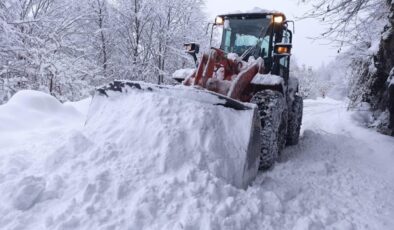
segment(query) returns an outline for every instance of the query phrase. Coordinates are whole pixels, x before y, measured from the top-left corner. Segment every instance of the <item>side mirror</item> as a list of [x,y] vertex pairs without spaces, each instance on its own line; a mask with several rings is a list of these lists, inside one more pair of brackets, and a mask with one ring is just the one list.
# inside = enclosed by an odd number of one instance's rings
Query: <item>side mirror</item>
[[186,53],[190,54],[193,58],[197,66],[197,55],[199,52],[200,47],[199,44],[195,43],[185,43],[184,46]]
[[187,53],[192,54],[194,53],[197,54],[199,53],[199,44],[195,43],[185,43],[184,46]]
[[295,22],[292,20],[287,20],[284,22],[285,24],[292,23],[293,31],[292,29],[294,35],[295,33]]

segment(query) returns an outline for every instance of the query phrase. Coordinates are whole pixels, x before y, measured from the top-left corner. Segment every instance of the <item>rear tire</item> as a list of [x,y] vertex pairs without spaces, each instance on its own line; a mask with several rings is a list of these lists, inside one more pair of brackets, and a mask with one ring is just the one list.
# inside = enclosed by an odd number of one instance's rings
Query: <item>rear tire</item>
[[297,95],[294,95],[294,100],[291,106],[289,113],[288,128],[286,140],[286,144],[289,145],[294,145],[298,144],[300,134],[300,130],[302,121],[303,109],[303,98]]
[[252,98],[251,102],[256,104],[258,107],[261,125],[261,129],[260,136],[262,145],[260,153],[260,163],[259,170],[265,170],[271,168],[274,164],[278,157],[280,152],[285,146],[287,123],[287,117],[286,102],[284,97],[282,93],[277,91],[269,90],[264,90],[256,93]]

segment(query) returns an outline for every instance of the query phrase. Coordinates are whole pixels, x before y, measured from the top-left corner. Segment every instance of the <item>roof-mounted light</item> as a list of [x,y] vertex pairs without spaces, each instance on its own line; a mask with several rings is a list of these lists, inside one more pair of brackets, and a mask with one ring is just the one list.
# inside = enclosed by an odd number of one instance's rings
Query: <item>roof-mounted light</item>
[[273,19],[274,23],[275,23],[279,24],[284,22],[284,17],[280,15],[276,16],[274,16]]
[[223,25],[224,24],[224,20],[223,17],[218,16],[217,18],[216,16],[215,23],[217,25]]

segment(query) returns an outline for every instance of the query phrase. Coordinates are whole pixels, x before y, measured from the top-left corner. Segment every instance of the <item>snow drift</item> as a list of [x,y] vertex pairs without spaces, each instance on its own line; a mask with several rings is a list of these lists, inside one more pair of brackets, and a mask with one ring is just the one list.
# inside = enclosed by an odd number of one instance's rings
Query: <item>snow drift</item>
[[[163,230],[220,230],[291,229],[295,230],[332,229],[393,229],[394,203],[392,198],[394,181],[392,163],[394,159],[394,142],[392,137],[383,136],[362,127],[353,121],[353,114],[348,112],[344,103],[329,99],[305,100],[304,132],[299,145],[285,149],[280,161],[273,170],[259,175],[253,184],[246,190],[236,188],[226,181],[229,177],[219,177],[225,170],[214,171],[211,166],[220,155],[219,151],[211,158],[203,160],[209,146],[222,146],[205,139],[202,134],[209,137],[226,123],[234,122],[235,127],[239,126],[236,121],[220,121],[214,127],[202,127],[201,135],[189,136],[174,133],[196,126],[202,120],[197,114],[219,119],[223,111],[208,111],[210,106],[208,102],[194,104],[186,98],[185,106],[190,113],[196,113],[195,119],[187,119],[176,103],[178,99],[171,97],[161,101],[152,94],[146,94],[138,100],[130,92],[129,104],[119,96],[102,98],[104,103],[91,105],[101,110],[91,115],[86,126],[78,113],[58,125],[31,129],[27,127],[19,132],[0,132],[0,229],[21,230],[41,229],[60,230],[66,229]],[[3,118],[13,117],[15,121],[26,119],[25,114],[32,109],[30,105],[25,106],[18,103],[12,105],[21,108],[21,112],[13,113],[8,104],[0,106],[0,124],[8,120]],[[28,120],[33,123],[45,122],[46,118],[52,118],[58,106],[52,106],[35,119]],[[189,152],[183,149],[180,141],[204,145],[194,150],[192,157],[186,156]],[[85,112],[88,102],[84,101],[77,103],[67,103]],[[41,106],[51,104],[54,98],[42,94]],[[110,100],[124,107],[117,107],[111,112],[103,109],[111,109]],[[21,103],[31,98],[31,93],[22,93]],[[66,109],[56,115],[60,119],[70,111]],[[228,133],[233,140],[240,133]],[[179,116],[168,112],[171,107]],[[163,108],[155,105],[168,105]],[[153,132],[149,136],[148,129]]]
[[[13,137],[12,145],[0,145],[0,190],[3,195],[0,199],[0,225],[7,229],[219,229],[243,229],[245,225],[256,226],[250,219],[261,220],[259,201],[246,195],[244,190],[240,190],[233,186],[245,186],[245,181],[249,182],[256,174],[242,175],[250,128],[250,121],[253,117],[253,110],[236,111],[222,106],[212,105],[221,102],[218,98],[207,95],[198,98],[200,92],[196,90],[187,93],[179,87],[175,94],[169,91],[164,95],[148,92],[138,92],[130,90],[127,94],[113,92],[109,97],[96,97],[92,102],[86,125],[76,128],[74,124],[82,125],[76,112],[74,119],[67,119],[69,123],[54,130],[33,131]],[[48,109],[40,109],[44,117],[51,117],[60,109],[54,105],[64,106],[46,94],[38,104]],[[32,94],[24,94],[16,105],[21,106]],[[0,143],[7,142],[5,135],[0,135]],[[10,110],[4,110],[3,115],[11,115]],[[85,102],[73,105],[80,108]],[[33,123],[41,120],[37,116],[37,120],[29,119]],[[63,109],[65,117],[70,112]]]
[[84,119],[82,115],[75,109],[72,106],[64,105],[52,96],[41,92],[29,90],[24,90],[17,93],[4,105],[0,107],[0,132],[5,131],[10,131],[30,129],[62,125]]

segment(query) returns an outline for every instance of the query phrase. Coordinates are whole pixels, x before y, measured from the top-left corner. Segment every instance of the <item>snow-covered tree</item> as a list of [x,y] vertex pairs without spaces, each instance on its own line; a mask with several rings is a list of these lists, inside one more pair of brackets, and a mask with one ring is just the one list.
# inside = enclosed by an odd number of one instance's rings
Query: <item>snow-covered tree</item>
[[394,110],[391,105],[394,104],[394,92],[387,82],[394,67],[394,59],[392,54],[394,50],[394,2],[391,0],[337,0],[330,1],[316,0],[311,0],[314,4],[314,10],[308,15],[311,17],[316,17],[327,23],[328,29],[322,36],[339,43],[341,47],[346,46],[345,53],[351,61],[351,68],[352,72],[350,82],[350,91],[351,107],[356,107],[358,104],[369,103],[371,109],[374,113],[374,117],[381,121],[378,127],[381,132],[394,136]]
[[[60,98],[65,97],[72,96],[84,87],[80,85],[81,80],[91,78],[90,64],[85,61],[83,49],[84,47],[83,39],[84,35],[80,25],[86,21],[86,15],[81,10],[82,8],[78,1],[40,0],[30,0],[20,1],[8,0],[3,5],[3,15],[5,15],[5,20],[2,26],[7,32],[7,38],[0,41],[1,48],[0,52],[3,62],[0,67],[2,79],[21,78],[25,82],[28,88],[42,90],[50,93]],[[19,80],[16,90],[22,85]],[[9,88],[15,87],[9,84]]]
[[161,1],[147,0],[88,0],[84,1],[70,0],[66,1],[58,0],[6,0],[0,2],[0,97],[3,101],[20,89],[27,88],[45,91],[63,100],[70,99],[77,99],[87,94],[93,87],[110,81],[115,78],[141,80],[153,82],[163,81],[164,77],[169,76],[173,71],[182,66],[184,56],[182,49],[182,43],[192,40],[199,42],[205,35],[205,17],[202,11],[203,5],[203,0],[165,0]]
[[182,44],[191,40],[198,42],[205,38],[205,17],[202,11],[203,1],[199,0],[189,0],[185,1],[177,0],[164,0],[159,2],[151,0],[136,0],[130,1],[120,0],[118,5],[114,5],[114,10],[119,13],[116,21],[117,29],[116,33],[118,34],[116,43],[119,54],[117,62],[123,66],[127,66],[129,68],[117,68],[123,70],[119,75],[127,78],[136,79],[140,79],[154,82],[163,81],[163,77],[171,74],[176,69],[181,67],[182,62],[179,57],[185,57],[181,54]]
[[326,31],[320,36],[323,38],[328,39],[334,42],[338,42],[342,45],[346,46],[353,45],[359,45],[359,43],[368,43],[375,35],[368,32],[374,29],[372,25],[376,25],[376,22],[386,20],[389,11],[388,4],[392,0],[333,0],[329,1],[321,0],[303,0],[303,2],[308,2],[312,4],[312,9],[304,16],[307,17],[318,18],[326,27]]

